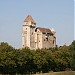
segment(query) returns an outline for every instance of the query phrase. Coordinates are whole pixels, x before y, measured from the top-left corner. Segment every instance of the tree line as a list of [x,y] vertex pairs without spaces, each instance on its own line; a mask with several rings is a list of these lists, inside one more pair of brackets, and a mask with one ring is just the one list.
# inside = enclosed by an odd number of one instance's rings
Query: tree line
[[44,49],[30,50],[29,48],[17,49],[14,48],[7,43],[3,42],[0,43],[0,73],[3,74],[13,74],[11,75],[16,74],[30,74],[34,73],[33,74],[38,72],[41,73],[39,72],[45,73],[51,71],[60,71],[71,70],[75,70],[75,41],[74,41],[70,44],[72,45],[66,46],[66,45],[59,47],[48,49]]

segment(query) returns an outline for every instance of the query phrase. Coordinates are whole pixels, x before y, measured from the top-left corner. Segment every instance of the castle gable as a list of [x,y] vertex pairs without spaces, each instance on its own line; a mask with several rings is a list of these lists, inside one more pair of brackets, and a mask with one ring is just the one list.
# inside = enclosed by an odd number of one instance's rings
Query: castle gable
[[40,30],[40,32],[45,33],[53,34],[50,29],[46,28],[37,27],[39,28],[36,28]]

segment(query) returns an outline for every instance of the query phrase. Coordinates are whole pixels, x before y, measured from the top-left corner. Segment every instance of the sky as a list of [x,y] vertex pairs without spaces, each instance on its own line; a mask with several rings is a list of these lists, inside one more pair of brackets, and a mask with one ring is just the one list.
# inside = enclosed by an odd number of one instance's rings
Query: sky
[[56,44],[60,46],[65,44],[66,42],[66,45],[70,45],[74,39],[75,35],[74,37],[75,32],[74,29],[75,28],[74,23],[75,23],[74,18],[75,17],[74,12],[75,7],[74,2],[74,0],[0,0],[0,42],[6,42],[13,46],[13,47],[17,48],[21,48],[22,46],[22,27],[24,20],[25,19],[27,15],[31,15],[36,23],[37,23],[36,26],[37,27],[53,28],[55,29],[56,33]]
[[74,1],[74,41],[75,39],[75,0]]

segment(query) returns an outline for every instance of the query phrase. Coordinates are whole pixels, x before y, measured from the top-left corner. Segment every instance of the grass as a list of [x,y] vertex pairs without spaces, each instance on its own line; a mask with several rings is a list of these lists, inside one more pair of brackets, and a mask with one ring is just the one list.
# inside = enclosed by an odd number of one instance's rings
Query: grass
[[53,72],[47,73],[35,74],[33,75],[75,75],[75,71],[65,71],[63,72]]
[[[75,71],[65,71],[61,72],[53,72],[47,73],[35,74],[31,74],[34,75],[75,75]],[[1,73],[0,75],[2,75]],[[10,75],[9,73],[8,75]],[[18,75],[17,73],[16,75]],[[21,75],[20,73],[19,75]],[[28,73],[27,75],[29,75]]]

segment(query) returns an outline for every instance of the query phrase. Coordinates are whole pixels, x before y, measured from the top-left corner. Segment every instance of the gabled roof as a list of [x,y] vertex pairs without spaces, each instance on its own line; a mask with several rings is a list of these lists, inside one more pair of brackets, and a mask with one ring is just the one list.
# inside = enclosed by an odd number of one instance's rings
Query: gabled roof
[[31,21],[31,22],[35,23],[35,22],[31,16],[29,14],[24,21],[25,22]]
[[43,33],[48,33],[53,34],[50,29],[46,28],[37,27],[39,28],[36,29],[38,29]]

